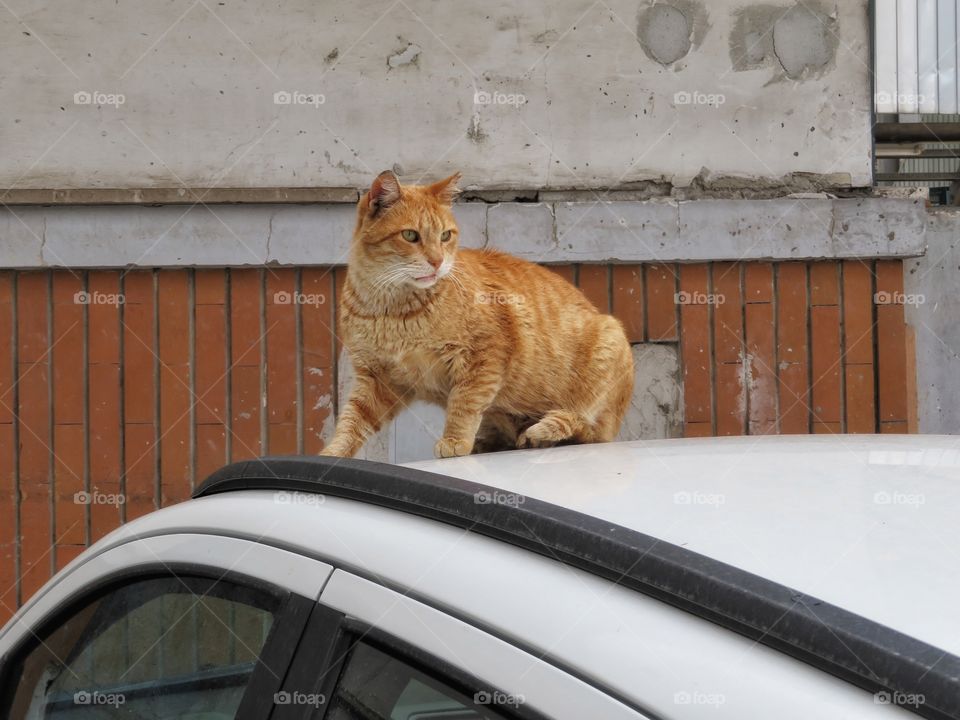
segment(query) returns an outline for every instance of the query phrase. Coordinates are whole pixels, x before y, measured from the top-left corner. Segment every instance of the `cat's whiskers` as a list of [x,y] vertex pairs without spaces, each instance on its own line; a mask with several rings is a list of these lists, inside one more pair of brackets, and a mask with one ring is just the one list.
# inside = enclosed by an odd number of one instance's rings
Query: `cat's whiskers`
[[392,266],[378,276],[373,283],[371,287],[372,292],[377,293],[399,284],[398,281],[403,279],[409,277],[410,269],[407,265]]
[[461,271],[458,265],[454,263],[450,268],[446,276],[444,277],[449,277],[451,281],[462,293],[465,292],[465,287],[460,276]]

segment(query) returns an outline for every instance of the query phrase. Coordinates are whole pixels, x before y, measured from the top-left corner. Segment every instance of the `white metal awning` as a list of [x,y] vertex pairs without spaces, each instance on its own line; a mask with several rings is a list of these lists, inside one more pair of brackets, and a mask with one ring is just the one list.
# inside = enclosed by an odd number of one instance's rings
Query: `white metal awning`
[[876,95],[875,104],[877,113],[899,113],[952,114],[958,112],[958,65],[957,38],[960,33],[959,0],[875,0]]

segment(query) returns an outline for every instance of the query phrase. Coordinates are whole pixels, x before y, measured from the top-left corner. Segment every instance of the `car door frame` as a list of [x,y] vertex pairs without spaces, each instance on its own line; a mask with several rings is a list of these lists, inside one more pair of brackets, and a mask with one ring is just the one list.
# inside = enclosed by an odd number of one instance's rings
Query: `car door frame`
[[[313,641],[333,645],[341,635],[339,614],[315,613],[318,598],[333,569],[329,564],[279,548],[238,538],[192,533],[173,533],[166,535],[138,538],[86,558],[49,582],[35,597],[16,614],[0,639],[0,709],[6,708],[13,699],[16,688],[10,676],[18,662],[36,647],[50,630],[98,597],[134,581],[152,577],[191,576],[255,587],[276,597],[279,602],[275,617],[236,714],[238,720],[265,720],[272,710],[274,698],[285,680],[309,619],[316,616],[324,621],[322,631],[313,636]],[[241,568],[237,567],[242,559],[249,559]]]
[[[342,634],[351,642],[369,635],[382,649],[430,674],[444,679],[459,690],[498,692],[509,697],[523,697],[520,705],[497,708],[513,717],[534,720],[578,720],[584,717],[602,717],[606,720],[649,720],[650,716],[605,692],[600,688],[495,634],[410,596],[408,592],[395,590],[338,567],[332,574],[320,596],[321,604],[344,615]],[[518,668],[528,674],[528,682],[522,689],[518,684]]]

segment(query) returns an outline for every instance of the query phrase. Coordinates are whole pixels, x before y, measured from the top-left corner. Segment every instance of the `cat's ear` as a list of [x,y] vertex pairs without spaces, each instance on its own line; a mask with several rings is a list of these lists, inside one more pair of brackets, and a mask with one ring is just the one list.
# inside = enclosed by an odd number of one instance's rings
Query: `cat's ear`
[[435,196],[441,202],[445,204],[450,205],[460,192],[460,188],[456,185],[461,178],[461,173],[457,172],[450,176],[429,186],[428,191]]
[[401,199],[402,195],[399,181],[393,171],[387,170],[379,174],[372,184],[368,194],[368,200],[371,215],[376,215],[392,206]]

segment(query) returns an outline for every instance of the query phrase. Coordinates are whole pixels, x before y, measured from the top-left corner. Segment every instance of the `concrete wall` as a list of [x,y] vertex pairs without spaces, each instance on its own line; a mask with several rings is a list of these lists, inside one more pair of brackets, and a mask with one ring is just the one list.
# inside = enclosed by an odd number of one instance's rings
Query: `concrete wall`
[[904,292],[902,301],[905,306],[907,320],[913,328],[916,339],[916,363],[919,421],[919,431],[925,433],[960,434],[960,295],[957,287],[960,274],[960,211],[953,208],[930,212],[927,235],[928,250],[924,256],[904,263]]
[[366,186],[375,172],[394,165],[411,177],[463,170],[468,188],[608,188],[653,181],[730,186],[805,188],[811,183],[867,185],[870,180],[870,94],[867,0],[748,1],[744,0],[611,0],[604,2],[501,0],[482,3],[288,0],[282,3],[88,0],[75,6],[49,0],[9,0],[2,18],[0,101],[11,121],[3,124],[0,188],[235,187]]
[[[835,258],[906,257],[923,253],[927,228],[926,211],[921,199],[893,198],[836,199],[796,197],[771,200],[738,200],[499,203],[466,202],[454,207],[464,247],[495,247],[535,262],[642,262]],[[6,267],[143,267],[279,265],[344,265],[356,216],[353,205],[331,203],[310,205],[260,205],[132,207],[37,207],[0,209],[0,259]]]

